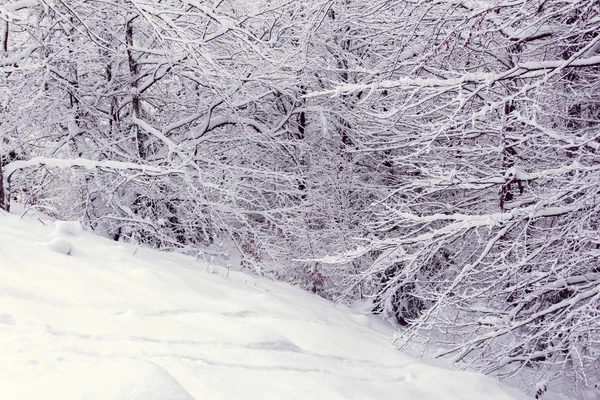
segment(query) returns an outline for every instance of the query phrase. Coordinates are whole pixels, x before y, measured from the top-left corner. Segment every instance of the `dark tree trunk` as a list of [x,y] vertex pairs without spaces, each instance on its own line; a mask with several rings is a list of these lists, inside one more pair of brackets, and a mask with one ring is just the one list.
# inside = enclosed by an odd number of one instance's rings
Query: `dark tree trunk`
[[[135,15],[126,22],[126,43],[128,47],[127,51],[129,70],[132,81],[131,85],[133,90],[132,107],[132,115],[136,118],[140,118],[141,114],[141,105],[139,96],[137,79],[139,78],[140,67],[133,53],[134,39],[134,31],[133,22],[139,15]],[[145,147],[146,135],[135,124],[131,127],[133,135],[137,142],[138,152],[139,159],[145,159],[147,154]]]
[[6,21],[2,23],[2,29],[0,30],[1,42],[0,49],[6,54],[8,51],[8,38],[9,32],[8,21],[7,23]]
[[0,209],[4,210],[8,212],[10,209],[10,202],[8,196],[8,184],[4,182],[4,178],[2,166],[2,164],[0,161]]

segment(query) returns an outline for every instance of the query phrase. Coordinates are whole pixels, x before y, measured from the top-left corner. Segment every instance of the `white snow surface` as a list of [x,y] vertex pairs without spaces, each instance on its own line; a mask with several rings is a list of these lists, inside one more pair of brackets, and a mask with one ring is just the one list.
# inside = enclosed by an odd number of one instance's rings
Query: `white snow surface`
[[[484,376],[425,364],[396,350],[390,342],[392,328],[379,321],[291,286],[220,268],[185,256],[164,253],[109,241],[81,230],[78,224],[46,221],[44,226],[39,219],[0,214],[0,400],[138,400],[271,399],[518,400],[532,398]],[[67,253],[45,244],[67,240],[72,250]]]

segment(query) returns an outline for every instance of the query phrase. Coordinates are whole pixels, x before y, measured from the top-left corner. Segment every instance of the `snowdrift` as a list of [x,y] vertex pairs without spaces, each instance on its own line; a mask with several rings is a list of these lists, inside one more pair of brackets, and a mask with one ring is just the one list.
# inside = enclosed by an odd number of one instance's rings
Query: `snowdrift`
[[78,223],[48,222],[0,214],[0,400],[84,400],[317,399],[519,400],[531,398],[482,375],[426,365],[394,349],[390,343],[391,329],[380,322],[290,286],[257,278],[235,271],[228,274],[221,268],[190,258],[112,242],[83,231]]

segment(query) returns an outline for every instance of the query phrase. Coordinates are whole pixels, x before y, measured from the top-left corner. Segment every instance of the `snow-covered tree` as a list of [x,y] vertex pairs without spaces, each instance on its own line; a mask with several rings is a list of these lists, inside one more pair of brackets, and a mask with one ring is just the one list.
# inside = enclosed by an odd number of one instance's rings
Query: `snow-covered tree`
[[[475,368],[504,375],[530,366],[558,374],[570,373],[580,385],[594,384],[600,356],[600,331],[597,324],[600,301],[598,222],[600,115],[598,91],[600,66],[599,5],[593,1],[571,1],[463,3],[441,1],[426,7],[423,3],[402,2],[390,23],[403,29],[401,34],[386,36],[385,24],[374,36],[382,43],[392,43],[396,53],[374,65],[361,65],[364,74],[358,82],[336,82],[330,89],[310,96],[336,96],[362,126],[354,130],[358,152],[377,153],[394,172],[387,183],[388,195],[371,205],[373,238],[361,252],[379,255],[375,263],[357,276],[356,282],[379,281],[375,306],[409,326],[398,339],[401,344],[416,340],[433,340],[444,347],[444,353]],[[352,101],[357,94],[363,98],[359,103]],[[383,2],[372,7],[386,7]]]
[[384,313],[405,326],[397,342],[426,341],[469,367],[505,376],[520,370],[557,374],[571,371],[577,385],[592,385],[600,350],[598,320],[600,301],[599,225],[600,12],[597,0],[438,1],[272,0],[246,1],[159,0],[110,2],[93,0],[16,0],[0,7],[0,208],[8,209],[12,198],[68,219],[80,219],[93,229],[113,238],[195,253],[226,237],[234,243],[248,268],[332,298],[372,297],[374,313]]

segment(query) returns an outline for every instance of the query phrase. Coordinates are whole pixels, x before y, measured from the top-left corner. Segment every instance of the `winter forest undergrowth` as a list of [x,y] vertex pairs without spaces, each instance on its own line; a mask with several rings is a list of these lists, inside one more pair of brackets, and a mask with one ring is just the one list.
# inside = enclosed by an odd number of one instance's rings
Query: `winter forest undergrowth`
[[567,393],[599,385],[600,352],[600,6],[598,0],[51,0],[3,0],[0,6],[0,209],[9,210],[13,201],[60,219],[78,220],[97,233],[113,239],[201,257],[223,257],[228,248],[242,255],[242,266],[258,274],[291,283],[335,301],[369,300],[372,312],[398,323],[397,346],[429,349],[463,367],[500,377],[526,373],[534,383],[561,378]]

